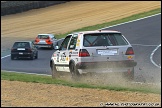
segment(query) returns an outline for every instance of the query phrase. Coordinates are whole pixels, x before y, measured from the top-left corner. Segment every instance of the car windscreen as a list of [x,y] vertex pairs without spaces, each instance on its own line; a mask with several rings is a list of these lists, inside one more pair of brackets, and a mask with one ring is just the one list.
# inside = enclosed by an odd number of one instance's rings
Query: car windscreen
[[41,39],[49,39],[49,36],[47,35],[38,35],[38,38]]
[[29,48],[30,46],[29,42],[15,42],[13,46],[15,48]]
[[83,46],[85,47],[98,46],[117,46],[124,45],[128,45],[128,43],[122,35],[121,33],[94,33],[92,34],[84,34]]

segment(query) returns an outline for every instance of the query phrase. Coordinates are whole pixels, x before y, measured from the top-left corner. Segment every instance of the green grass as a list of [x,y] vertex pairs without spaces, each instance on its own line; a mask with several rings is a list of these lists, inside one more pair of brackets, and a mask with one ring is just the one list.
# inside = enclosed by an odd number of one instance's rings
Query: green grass
[[124,18],[110,22],[102,23],[104,24],[99,24],[91,26],[86,27],[71,31],[67,33],[63,34],[55,34],[56,38],[59,38],[57,39],[62,38],[63,38],[68,34],[72,32],[85,31],[91,30],[95,30],[103,28],[114,25],[130,21],[145,17],[156,14],[161,13],[161,8],[157,8],[159,9],[155,9],[150,11],[137,14]]
[[[108,86],[100,85],[89,84],[85,83],[68,81],[59,79],[52,79],[51,76],[36,75],[26,74],[19,73],[7,72],[1,70],[1,80],[19,81],[28,82],[40,83],[51,84],[57,84],[67,86],[73,87],[90,88],[101,89],[105,89],[119,91],[132,91],[148,93],[154,93],[161,94],[161,87],[157,89],[157,87],[153,87],[140,85],[135,85],[132,87],[126,87],[118,86],[106,85]],[[133,15],[129,17],[118,20],[101,24],[99,24],[91,26],[86,27],[72,31],[71,32],[82,31],[93,30],[95,30],[106,27],[121,23],[137,19],[152,15],[159,13],[161,13],[161,8],[160,8],[147,12],[142,13],[134,15]],[[69,32],[68,33],[62,34],[56,34],[56,38],[64,38],[67,34],[71,33]]]
[[97,84],[84,83],[77,81],[69,81],[61,79],[52,79],[52,77],[51,76],[37,75],[31,74],[19,73],[9,72],[1,71],[1,80],[17,81],[26,82],[40,83],[49,84],[56,84],[66,86],[81,88],[85,88],[100,89],[104,89],[118,91],[130,91],[137,92],[150,93],[161,94],[161,88],[157,89],[157,87],[151,87],[151,88],[148,86],[139,85],[135,84],[133,87],[131,84],[131,87],[122,87],[122,85],[120,86],[105,85]]

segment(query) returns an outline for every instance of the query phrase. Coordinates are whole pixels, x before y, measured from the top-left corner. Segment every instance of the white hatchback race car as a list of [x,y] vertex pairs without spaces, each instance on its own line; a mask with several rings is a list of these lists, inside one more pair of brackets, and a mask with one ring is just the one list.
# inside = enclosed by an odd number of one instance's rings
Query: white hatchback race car
[[58,73],[62,71],[70,72],[73,79],[74,78],[78,78],[81,74],[90,72],[93,73],[121,73],[131,79],[135,78],[134,77],[134,68],[137,64],[137,62],[135,62],[135,57],[133,49],[131,45],[128,41],[122,34],[122,33],[118,31],[106,30],[94,30],[96,31],[91,31],[75,32],[68,35],[66,37],[62,43],[58,50],[53,53],[50,61],[50,65],[52,73],[52,78],[58,77]]

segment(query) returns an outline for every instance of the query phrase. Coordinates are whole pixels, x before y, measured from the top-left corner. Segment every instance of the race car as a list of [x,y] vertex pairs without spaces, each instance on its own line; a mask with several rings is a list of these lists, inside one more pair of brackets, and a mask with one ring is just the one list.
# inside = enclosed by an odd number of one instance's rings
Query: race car
[[133,79],[134,77],[134,67],[138,64],[135,60],[135,56],[133,48],[131,45],[121,32],[117,31],[109,30],[98,30],[94,31],[89,31],[75,32],[67,35],[58,50],[53,53],[50,61],[50,65],[53,79],[59,75],[59,72],[65,71],[66,72],[70,72],[72,77],[72,78],[76,79],[84,73],[89,73],[89,72],[102,74],[100,73],[105,73],[112,74],[110,73],[118,74],[116,73],[121,74],[125,76],[129,79]]
[[57,44],[57,40],[53,34],[38,34],[38,35],[35,40],[34,43],[36,47],[41,48],[46,48],[55,49],[55,47]]
[[35,59],[38,59],[38,51],[36,47],[34,45],[32,41],[18,41],[14,42],[14,43],[11,49],[11,60],[22,58],[30,58],[32,61],[35,57]]

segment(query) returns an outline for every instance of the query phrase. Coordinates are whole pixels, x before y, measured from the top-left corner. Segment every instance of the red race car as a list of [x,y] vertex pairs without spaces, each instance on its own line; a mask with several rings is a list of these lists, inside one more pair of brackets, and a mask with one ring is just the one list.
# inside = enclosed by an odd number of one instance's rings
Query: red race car
[[40,48],[43,47],[41,48],[45,47],[43,48],[49,48],[54,49],[57,44],[57,40],[53,34],[38,34],[38,36],[36,38],[34,43],[36,47]]

